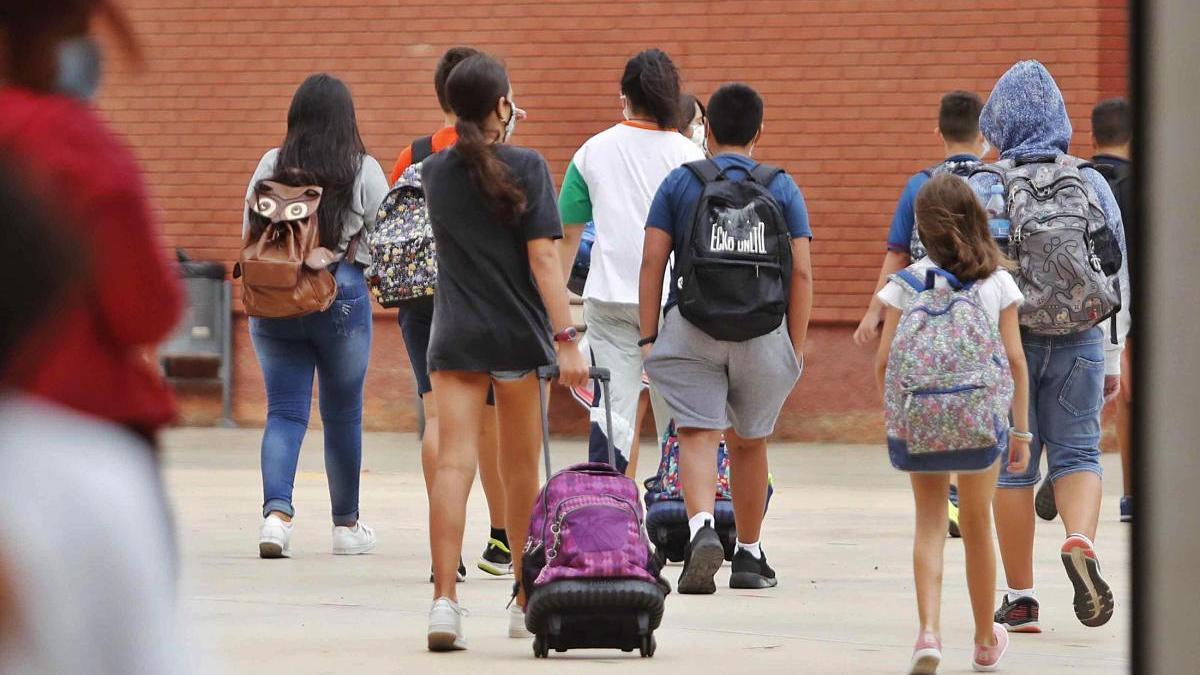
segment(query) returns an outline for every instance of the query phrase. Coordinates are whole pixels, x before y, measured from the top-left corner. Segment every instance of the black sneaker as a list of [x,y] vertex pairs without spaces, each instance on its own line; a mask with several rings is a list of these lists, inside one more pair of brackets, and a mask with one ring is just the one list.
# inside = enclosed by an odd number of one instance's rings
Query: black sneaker
[[1044,520],[1051,521],[1055,519],[1058,513],[1052,480],[1046,478],[1037,492],[1035,500],[1035,510],[1038,516]]
[[713,594],[716,590],[714,576],[724,562],[724,549],[719,536],[710,523],[706,523],[699,531],[685,549],[684,566],[677,584],[677,589],[680,594]]
[[477,563],[479,569],[491,575],[500,577],[512,575],[512,556],[508,547],[498,539],[491,538]]
[[1007,631],[1017,633],[1040,633],[1039,616],[1040,607],[1036,599],[1028,597],[1020,597],[1010,602],[1006,593],[1001,606],[994,615],[994,622],[1003,626]]
[[[466,581],[466,569],[461,557],[460,562],[457,572],[456,578],[457,582],[461,583]],[[434,577],[431,565],[431,573],[429,579],[429,583],[434,583]]]
[[730,587],[736,589],[762,589],[774,587],[778,584],[774,570],[769,566],[764,551],[760,560],[754,557],[749,551],[739,548],[732,558],[732,571],[730,579]]

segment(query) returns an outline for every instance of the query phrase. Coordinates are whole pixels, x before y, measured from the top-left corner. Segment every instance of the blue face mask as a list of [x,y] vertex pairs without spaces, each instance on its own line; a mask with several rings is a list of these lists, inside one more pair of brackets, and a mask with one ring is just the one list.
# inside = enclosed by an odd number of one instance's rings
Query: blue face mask
[[58,47],[58,70],[56,88],[58,92],[83,100],[91,100],[95,95],[101,79],[101,52],[95,40],[89,36],[82,36],[61,42]]

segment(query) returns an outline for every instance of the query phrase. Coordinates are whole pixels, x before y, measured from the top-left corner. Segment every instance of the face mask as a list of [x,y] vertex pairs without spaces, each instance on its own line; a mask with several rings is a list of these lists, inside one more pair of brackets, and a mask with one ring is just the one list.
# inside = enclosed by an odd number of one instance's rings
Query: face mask
[[505,123],[503,142],[507,143],[511,138],[515,130],[518,118],[518,109],[512,101],[509,101],[511,109],[510,115],[508,119]]
[[101,52],[95,40],[89,36],[83,36],[64,41],[59,44],[57,53],[58,67],[56,86],[58,92],[83,100],[92,100],[99,86],[101,75]]
[[985,139],[982,144],[981,149],[980,158],[987,156],[990,152],[992,148],[989,142]]
[[706,132],[704,124],[696,124],[698,125],[693,125],[690,140],[698,147],[702,150],[707,151],[706,144]]

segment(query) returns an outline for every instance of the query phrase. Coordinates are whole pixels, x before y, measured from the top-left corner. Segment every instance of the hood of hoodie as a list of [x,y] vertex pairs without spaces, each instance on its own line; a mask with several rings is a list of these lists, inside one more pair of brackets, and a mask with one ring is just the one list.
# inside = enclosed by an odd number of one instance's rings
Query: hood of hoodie
[[1005,160],[1033,156],[1067,154],[1072,134],[1072,128],[1063,97],[1059,88],[1048,70],[1038,61],[1029,60],[1016,63],[997,81],[980,115],[980,128],[985,138],[997,149]]

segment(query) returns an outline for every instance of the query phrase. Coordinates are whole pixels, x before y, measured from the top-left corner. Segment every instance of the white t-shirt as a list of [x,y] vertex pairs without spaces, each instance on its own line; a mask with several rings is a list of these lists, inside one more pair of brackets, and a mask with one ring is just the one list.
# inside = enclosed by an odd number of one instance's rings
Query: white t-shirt
[[[583,294],[585,298],[608,302],[634,304],[639,302],[639,278],[646,222],[650,205],[662,181],[671,171],[685,163],[705,158],[703,150],[675,130],[663,130],[635,122],[622,122],[592,137],[575,153],[572,163],[576,174],[586,185],[584,192],[568,184],[577,179],[570,169],[564,183],[564,194],[573,194],[590,202],[592,219],[595,224],[596,240],[592,247],[590,269]],[[664,303],[668,288],[664,282]]]
[[[984,280],[976,282],[981,304],[995,325],[999,325],[999,318],[1001,311],[1013,305],[1019,305],[1024,302],[1024,297],[1012,276],[1007,270],[1000,269]],[[915,292],[909,285],[892,280],[876,295],[884,304],[890,307],[903,310],[907,302]],[[936,266],[929,258],[924,258],[913,266],[912,270],[919,279],[924,279],[925,271]],[[948,283],[943,277],[938,277],[935,285],[944,286]]]

